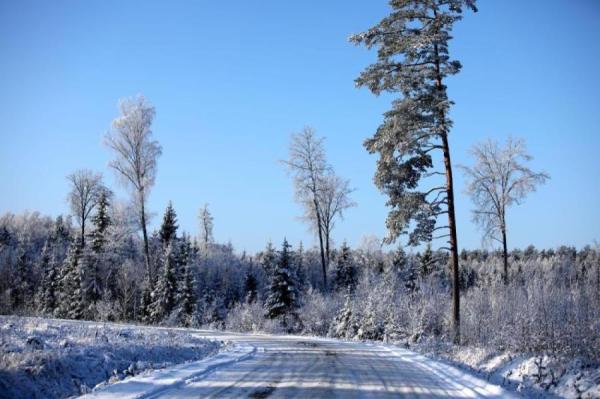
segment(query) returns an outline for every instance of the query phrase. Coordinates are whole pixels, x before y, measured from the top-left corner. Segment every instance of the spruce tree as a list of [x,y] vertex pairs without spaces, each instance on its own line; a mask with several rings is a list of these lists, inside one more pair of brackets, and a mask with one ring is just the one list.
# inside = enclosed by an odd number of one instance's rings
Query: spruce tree
[[290,246],[285,238],[274,269],[269,289],[269,293],[265,305],[267,318],[273,319],[284,316],[294,316],[294,313],[298,306],[298,295],[296,283],[291,263]]
[[354,261],[353,262],[351,251],[346,242],[344,242],[342,246],[339,254],[336,259],[335,280],[334,280],[336,289],[342,291],[347,291],[352,292],[357,282],[357,270]]
[[43,247],[40,263],[40,268],[43,274],[40,289],[39,312],[45,315],[53,315],[55,309],[57,305],[58,275],[57,267],[55,259],[51,251],[48,240]]
[[14,280],[12,283],[12,299],[14,308],[23,308],[27,306],[29,301],[31,302],[33,291],[33,282],[32,269],[26,248],[27,246],[24,242],[20,242],[17,251],[17,257]]
[[192,318],[195,314],[197,301],[195,289],[195,278],[190,263],[186,262],[184,266],[181,282],[180,297],[180,303],[182,323],[185,326],[190,326]]
[[268,279],[270,279],[274,270],[276,266],[277,258],[276,252],[271,242],[269,241],[266,248],[261,256],[261,264],[266,275]]
[[167,245],[172,240],[176,239],[176,235],[178,227],[177,222],[177,216],[170,200],[169,202],[164,215],[162,224],[159,232],[160,240],[163,245]]
[[152,293],[152,298],[151,319],[155,322],[159,322],[169,316],[175,305],[177,285],[176,283],[175,268],[175,263],[172,243],[168,243],[163,258],[163,262],[162,273],[158,275],[158,280]]
[[79,245],[80,241],[75,239],[70,248],[68,255],[64,262],[62,267],[59,285],[60,290],[59,299],[59,303],[57,311],[57,316],[62,318],[79,319],[83,316],[83,309],[81,283],[81,274],[79,265],[81,254],[81,249]]
[[[462,18],[463,8],[469,8],[476,11],[475,0],[398,0],[390,2],[393,9],[392,13],[366,32],[354,35],[350,39],[353,43],[378,48],[377,62],[366,68],[355,81],[358,87],[367,86],[376,96],[383,92],[399,93],[400,97],[393,101],[392,109],[384,114],[384,120],[372,138],[366,140],[365,146],[369,152],[379,154],[375,183],[389,198],[387,205],[391,208],[386,221],[389,234],[386,241],[391,243],[414,225],[409,235],[409,244],[414,245],[431,241],[435,230],[447,228],[449,233],[440,235],[448,238],[448,248],[452,255],[451,260],[453,278],[452,303],[452,316],[455,342],[460,342],[460,332],[458,248],[457,243],[453,177],[448,136],[452,125],[449,115],[449,110],[452,103],[447,94],[446,78],[459,72],[461,63],[449,58],[448,45],[453,25]],[[444,171],[434,170],[433,153],[439,153],[443,159]],[[421,180],[426,179],[428,184],[436,176],[443,176],[446,181],[434,183],[428,189]],[[442,226],[436,227],[437,218],[445,214],[449,221]]]
[[108,237],[108,229],[112,223],[108,210],[110,204],[107,190],[101,190],[98,201],[96,213],[92,218],[91,221],[94,226],[94,229],[90,235],[91,237],[91,247],[94,253],[98,254],[102,252],[105,247]]
[[245,299],[246,303],[253,303],[257,299],[258,291],[258,282],[256,278],[250,270],[246,274],[244,285]]
[[430,275],[434,269],[435,265],[435,259],[431,247],[432,246],[428,243],[425,248],[422,254],[418,255],[421,277],[425,278]]
[[357,329],[352,308],[352,299],[349,289],[346,292],[344,305],[337,314],[331,326],[329,335],[338,338],[346,338],[350,339],[355,336]]

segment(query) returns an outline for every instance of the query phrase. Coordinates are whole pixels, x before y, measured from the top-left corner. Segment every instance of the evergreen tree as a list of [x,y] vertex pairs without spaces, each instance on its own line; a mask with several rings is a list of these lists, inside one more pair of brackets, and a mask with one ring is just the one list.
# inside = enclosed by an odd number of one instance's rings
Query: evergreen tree
[[271,241],[269,241],[265,250],[261,255],[261,264],[266,275],[268,279],[270,279],[275,268],[276,267],[277,257],[276,253]]
[[101,190],[98,200],[97,210],[91,221],[95,228],[90,235],[91,237],[91,247],[94,253],[98,254],[102,252],[107,242],[108,229],[112,223],[108,210],[110,205],[109,198],[109,192],[105,189]]
[[172,240],[176,239],[176,235],[178,227],[177,222],[177,216],[170,200],[169,202],[164,215],[162,224],[159,232],[160,240],[163,245],[167,245]]
[[45,315],[53,315],[55,309],[57,304],[58,275],[56,262],[51,252],[48,241],[47,240],[43,248],[40,263],[40,268],[43,274],[40,288],[39,311]]
[[422,254],[418,255],[421,276],[424,278],[430,275],[434,269],[435,265],[435,260],[434,255],[431,248],[431,244],[429,242],[425,248]]
[[253,273],[249,270],[246,275],[244,285],[245,299],[247,303],[253,303],[257,299],[258,291],[258,282],[256,278]]
[[78,239],[72,243],[67,257],[64,262],[62,267],[59,285],[60,288],[59,301],[57,312],[57,316],[62,318],[79,319],[83,316],[83,306],[81,284],[81,276],[79,264],[81,255],[81,250]]
[[196,309],[195,280],[190,264],[186,263],[184,267],[184,271],[182,279],[182,287],[180,297],[180,303],[182,315],[182,324],[189,327],[191,325],[191,321]]
[[344,305],[337,314],[331,326],[329,335],[338,338],[346,338],[351,339],[356,335],[357,329],[352,308],[352,299],[349,289],[346,292]]
[[82,300],[82,305],[86,312],[86,316],[92,319],[95,315],[95,305],[102,296],[102,284],[99,269],[99,259],[91,251],[85,248],[81,252],[80,261],[79,265],[81,278]]
[[352,292],[357,282],[357,270],[354,261],[353,262],[351,251],[346,242],[344,242],[338,255],[336,261],[336,266],[334,283],[337,290],[347,290]]
[[272,319],[284,316],[293,316],[299,304],[299,300],[295,278],[292,267],[290,252],[290,246],[285,238],[281,249],[279,253],[278,261],[275,265],[269,289],[269,293],[265,305],[267,317]]
[[[370,153],[379,153],[375,183],[389,197],[388,204],[391,208],[386,221],[389,234],[386,241],[392,242],[412,227],[409,236],[409,244],[414,245],[432,240],[435,230],[446,228],[449,247],[452,257],[451,261],[453,278],[452,303],[452,316],[455,342],[460,340],[459,283],[458,247],[457,243],[453,177],[448,136],[453,125],[448,115],[452,103],[447,94],[446,78],[459,72],[461,63],[449,58],[448,45],[453,25],[462,18],[463,8],[469,8],[476,11],[475,0],[399,0],[390,2],[393,9],[392,13],[366,32],[351,36],[350,40],[356,44],[364,44],[367,48],[378,47],[378,61],[366,68],[355,81],[358,87],[368,87],[376,96],[383,92],[400,93],[401,97],[393,101],[393,109],[385,113],[384,120],[372,138],[366,140],[365,146]],[[434,175],[445,175],[445,183],[426,189],[420,180]],[[434,170],[433,154],[437,152],[443,159],[444,171]],[[437,217],[447,215],[448,223],[436,228]]]
[[399,246],[397,250],[393,254],[391,265],[391,272],[398,275],[404,271],[407,267],[408,262],[406,254],[402,246]]
[[158,322],[169,316],[175,305],[176,293],[177,288],[175,272],[175,264],[172,243],[168,243],[163,258],[163,262],[162,273],[158,276],[158,280],[152,293],[152,307],[150,317],[154,322]]
[[19,244],[17,251],[17,261],[16,263],[14,280],[12,283],[13,288],[12,291],[13,308],[23,308],[27,306],[29,301],[31,303],[33,291],[33,281],[32,268],[27,254],[26,245],[22,240]]

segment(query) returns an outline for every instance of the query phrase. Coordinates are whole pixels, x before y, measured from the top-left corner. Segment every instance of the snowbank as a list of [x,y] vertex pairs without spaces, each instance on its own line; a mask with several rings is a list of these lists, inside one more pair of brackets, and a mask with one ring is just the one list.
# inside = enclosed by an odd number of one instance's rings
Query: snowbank
[[425,340],[419,343],[410,345],[410,349],[421,353],[427,356],[447,361],[457,366],[474,371],[491,382],[522,393],[527,397],[554,398],[552,397],[585,399],[600,398],[600,364],[586,361],[582,359],[568,359],[541,354],[515,354],[496,351],[489,349],[464,346],[456,346],[431,340]]
[[156,369],[201,359],[218,351],[222,343],[197,337],[193,330],[173,329],[104,323],[0,316],[0,398],[62,398],[87,393],[96,385],[108,382],[112,383],[149,369]]

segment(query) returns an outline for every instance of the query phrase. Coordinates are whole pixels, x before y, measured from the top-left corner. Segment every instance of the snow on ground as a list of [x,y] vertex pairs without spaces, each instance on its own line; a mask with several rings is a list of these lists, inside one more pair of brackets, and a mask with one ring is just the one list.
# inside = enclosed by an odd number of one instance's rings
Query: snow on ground
[[158,328],[119,324],[5,316],[0,316],[0,398],[63,398],[88,392],[99,383],[118,381],[128,376],[139,374],[145,370],[169,367],[175,364],[201,359],[217,352],[221,346],[221,342],[208,340],[197,336],[191,330]]
[[409,349],[417,351],[428,356],[450,362],[456,366],[474,371],[491,382],[522,393],[528,397],[551,398],[555,397],[573,399],[589,399],[600,398],[600,364],[579,359],[568,359],[540,354],[516,354],[501,352],[489,349],[441,344],[432,340],[411,345]]

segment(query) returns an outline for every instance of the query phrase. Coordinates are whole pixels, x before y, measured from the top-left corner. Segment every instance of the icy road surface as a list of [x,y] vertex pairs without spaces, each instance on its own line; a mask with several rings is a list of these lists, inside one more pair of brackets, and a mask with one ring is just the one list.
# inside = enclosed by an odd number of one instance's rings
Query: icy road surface
[[207,332],[200,332],[198,335],[233,342],[231,349],[211,358],[132,378],[109,386],[84,397],[97,399],[138,398],[355,398],[516,398],[517,396],[458,369],[429,359],[410,351],[376,344],[352,343],[333,340],[292,336],[248,335]]

